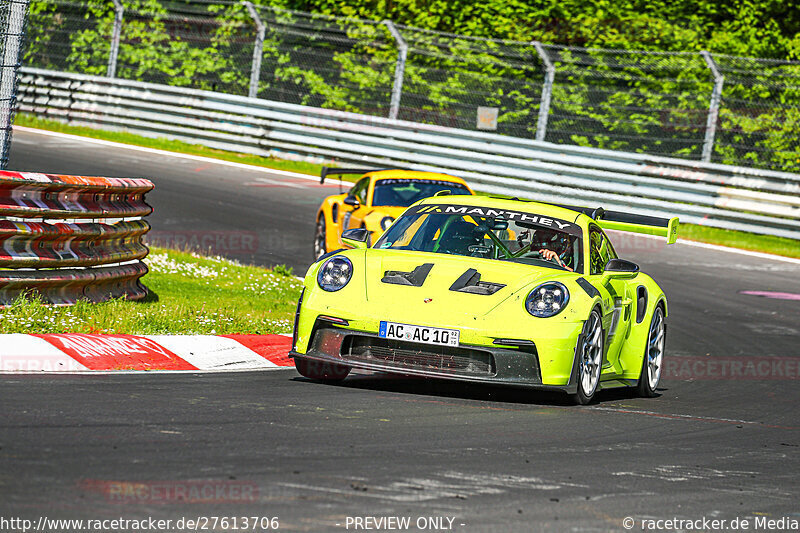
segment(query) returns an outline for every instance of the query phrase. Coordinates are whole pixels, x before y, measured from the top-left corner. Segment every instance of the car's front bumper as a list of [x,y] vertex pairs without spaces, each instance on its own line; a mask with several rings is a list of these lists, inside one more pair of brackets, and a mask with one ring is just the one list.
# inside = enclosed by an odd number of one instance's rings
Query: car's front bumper
[[574,393],[577,386],[570,380],[564,385],[544,384],[537,350],[535,345],[512,348],[464,345],[453,347],[398,341],[382,338],[373,333],[348,329],[320,323],[314,330],[306,353],[290,352],[291,357],[322,363],[333,363],[359,369],[433,378],[447,379],[470,382],[526,387],[539,389],[558,390]]

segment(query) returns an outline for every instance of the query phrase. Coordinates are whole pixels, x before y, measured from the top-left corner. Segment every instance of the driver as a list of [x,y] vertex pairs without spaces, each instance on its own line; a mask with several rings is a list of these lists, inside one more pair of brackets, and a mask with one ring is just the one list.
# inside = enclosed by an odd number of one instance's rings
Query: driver
[[530,246],[531,251],[538,252],[540,256],[547,260],[554,261],[558,263],[569,271],[574,271],[572,247],[569,236],[565,233],[549,229],[539,229],[534,232]]

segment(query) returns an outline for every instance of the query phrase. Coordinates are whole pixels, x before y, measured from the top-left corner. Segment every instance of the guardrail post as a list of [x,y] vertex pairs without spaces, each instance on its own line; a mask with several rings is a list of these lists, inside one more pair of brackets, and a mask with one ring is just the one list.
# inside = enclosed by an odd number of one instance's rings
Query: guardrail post
[[254,5],[249,1],[243,1],[242,3],[247,9],[257,28],[257,34],[255,40],[248,96],[251,98],[257,98],[258,86],[260,80],[260,76],[263,53],[263,45],[265,38],[266,27],[263,23]]
[[16,106],[17,75],[21,62],[29,0],[10,0],[3,9],[5,12],[4,35],[0,34],[0,42],[3,46],[2,61],[0,68],[0,169],[5,169],[7,165],[11,141],[13,118]]
[[407,53],[408,49],[406,42],[391,20],[381,21],[388,29],[395,40],[398,50],[398,56],[396,64],[390,105],[389,116],[390,119],[397,119],[399,111]]
[[115,16],[110,47],[109,59],[107,71],[107,78],[114,78],[116,75],[119,47],[121,36],[121,31],[124,13],[124,7],[120,0],[113,0],[115,11]]
[[535,136],[536,141],[544,141],[545,139],[553,88],[555,75],[555,68],[541,42],[533,40],[533,44],[545,68],[545,78],[540,100],[539,111]]
[[714,86],[710,101],[704,142],[702,152],[701,161],[710,162],[715,138],[722,92],[724,81],[724,77],[720,72],[711,54],[704,50],[700,52],[706,63],[714,78]]

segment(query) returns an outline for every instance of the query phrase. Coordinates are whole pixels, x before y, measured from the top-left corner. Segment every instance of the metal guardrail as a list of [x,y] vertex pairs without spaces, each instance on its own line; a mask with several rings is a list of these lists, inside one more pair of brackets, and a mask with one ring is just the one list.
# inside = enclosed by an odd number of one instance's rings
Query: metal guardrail
[[800,239],[800,175],[780,172],[565,145],[479,132],[183,88],[70,73],[23,68],[20,84],[20,111],[73,124],[112,129],[121,129],[152,137],[165,137],[216,148],[284,158],[311,155],[337,161],[445,172],[460,175],[483,191],[561,203],[577,203],[658,216],[679,216],[685,222]]
[[0,300],[0,306],[9,305],[23,293],[37,293],[45,302],[63,305],[72,304],[81,299],[97,302],[120,297],[133,300],[145,297],[148,291],[138,280],[149,271],[142,260],[149,250],[142,242],[142,237],[151,227],[142,218],[153,211],[145,202],[144,195],[154,187],[150,180],[56,175],[27,172],[0,171]]
[[[184,1],[60,0],[32,0],[25,60],[26,66],[187,87],[385,117],[540,140],[719,163],[800,172],[800,141],[795,134],[800,100],[800,61],[735,56],[698,50],[655,51],[659,44],[619,28],[648,50],[591,48],[455,34],[383,21],[296,11],[245,0]],[[527,33],[531,39],[553,36],[553,19],[533,17]],[[576,21],[556,21],[559,36],[567,37]],[[617,31],[604,19],[597,31]],[[771,53],[780,53],[781,46],[769,48]]]

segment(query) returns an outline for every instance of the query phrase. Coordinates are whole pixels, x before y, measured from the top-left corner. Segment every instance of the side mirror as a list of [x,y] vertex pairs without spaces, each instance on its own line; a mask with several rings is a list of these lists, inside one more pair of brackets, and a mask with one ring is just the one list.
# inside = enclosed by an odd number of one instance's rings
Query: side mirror
[[620,279],[630,279],[634,278],[638,275],[640,268],[636,263],[627,260],[616,258],[618,259],[612,259],[608,261],[604,268],[604,276],[609,278]]
[[364,228],[352,228],[354,229],[349,229],[342,232],[341,237],[343,244],[355,249],[363,249],[368,248],[368,242],[371,232]]
[[356,197],[352,195],[348,195],[343,201],[344,205],[354,206],[352,207],[356,208],[360,207],[360,203],[358,199]]

